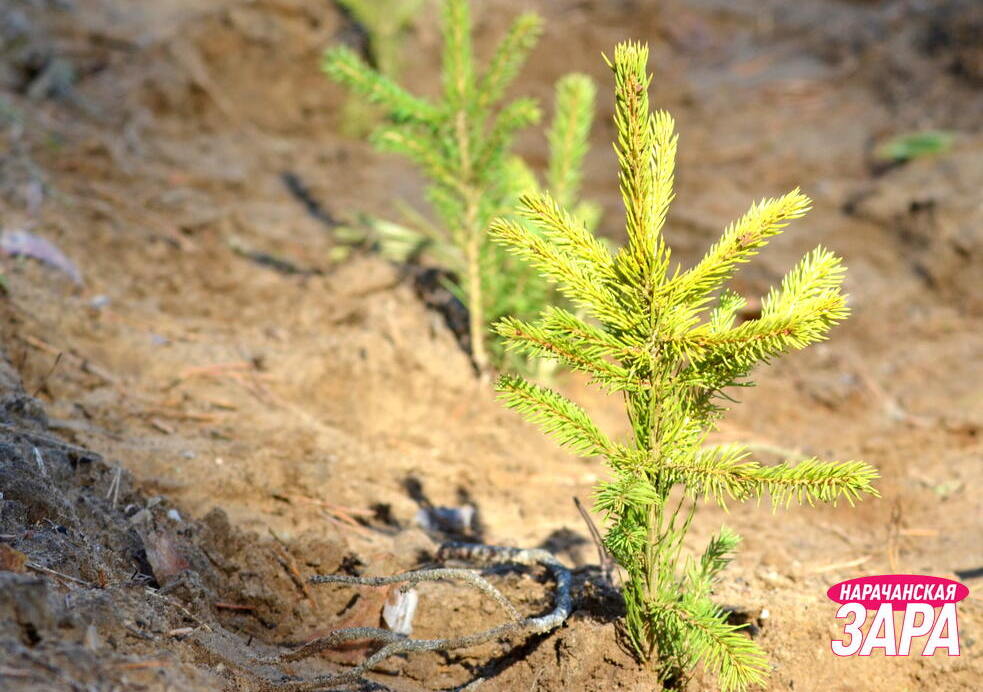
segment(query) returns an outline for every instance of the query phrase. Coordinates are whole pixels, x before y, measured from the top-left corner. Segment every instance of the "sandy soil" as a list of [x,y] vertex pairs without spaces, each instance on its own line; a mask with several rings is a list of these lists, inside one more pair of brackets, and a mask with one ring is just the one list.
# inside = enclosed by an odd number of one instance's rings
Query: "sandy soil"
[[[376,624],[378,601],[345,588],[306,586],[308,575],[343,571],[382,575],[424,563],[445,536],[415,523],[420,506],[472,504],[478,515],[469,537],[493,544],[548,547],[579,572],[576,615],[556,634],[440,655],[418,654],[386,663],[373,678],[392,690],[446,689],[487,675],[487,689],[653,689],[653,678],[620,647],[616,602],[589,584],[595,554],[571,497],[588,503],[600,464],[571,458],[498,404],[439,315],[423,306],[405,272],[367,253],[333,264],[333,235],[283,184],[284,172],[296,174],[333,219],[350,219],[361,210],[390,216],[396,197],[422,207],[421,180],[410,168],[338,133],[344,95],[318,73],[317,58],[327,44],[358,34],[343,16],[322,0],[0,1],[0,226],[27,228],[53,242],[80,268],[84,284],[31,260],[3,258],[0,447],[0,540],[30,562],[0,575],[0,686],[6,689],[252,689],[283,674],[249,661],[344,623]],[[753,200],[800,186],[815,199],[815,209],[739,275],[739,290],[760,296],[801,253],[821,243],[845,256],[853,316],[824,344],[765,368],[720,432],[721,438],[832,458],[863,458],[879,467],[881,499],[851,507],[795,509],[778,514],[756,506],[701,510],[691,536],[696,546],[724,520],[746,539],[717,596],[758,625],[756,635],[774,663],[771,689],[979,689],[982,501],[970,490],[980,481],[983,177],[981,7],[971,0],[931,3],[856,1],[758,2],[590,0],[526,3],[490,0],[477,12],[481,51],[520,7],[534,5],[550,25],[516,91],[549,100],[553,80],[571,69],[593,74],[601,93],[585,192],[605,206],[602,232],[619,241],[622,227],[612,150],[610,78],[598,54],[633,36],[652,45],[653,100],[675,114],[681,134],[678,186],[668,237],[681,261],[690,262]],[[963,579],[972,593],[960,606],[962,657],[838,659],[828,651],[835,609],[825,589],[842,578],[908,571]],[[426,637],[483,627],[495,613],[464,587],[427,586],[414,633]],[[889,168],[871,153],[887,137],[917,129],[951,129],[957,140],[949,153]],[[409,40],[407,69],[422,92],[436,84],[438,37],[429,10]],[[518,571],[495,578],[527,613],[547,609],[551,590],[540,574]],[[565,376],[557,384],[616,432],[624,429],[619,403]],[[297,676],[328,672],[353,654],[342,651],[288,670]],[[531,161],[543,164],[545,144],[533,132],[521,142]],[[289,274],[254,261],[266,252],[299,270]]]

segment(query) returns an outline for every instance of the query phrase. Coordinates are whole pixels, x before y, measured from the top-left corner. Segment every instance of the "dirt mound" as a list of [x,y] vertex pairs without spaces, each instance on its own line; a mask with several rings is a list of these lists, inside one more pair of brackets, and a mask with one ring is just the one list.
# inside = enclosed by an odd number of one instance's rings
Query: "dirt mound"
[[889,171],[858,192],[846,203],[847,212],[893,230],[894,240],[910,263],[911,270],[923,279],[925,288],[960,310],[978,316],[983,308],[983,294],[977,290],[979,277],[983,271],[983,210],[979,203],[979,191],[983,181],[983,169],[978,164],[983,150],[976,141],[957,142],[957,152],[943,158],[917,161]]
[[[255,662],[275,644],[300,643],[324,632],[329,621],[343,614],[342,625],[378,625],[382,602],[370,593],[355,597],[341,589],[314,589],[305,583],[308,570],[361,572],[362,561],[339,544],[311,538],[286,544],[233,530],[222,510],[213,510],[200,521],[189,521],[164,497],[147,498],[136,489],[129,473],[106,464],[98,455],[60,440],[49,432],[41,405],[24,392],[7,362],[0,367],[0,538],[0,651],[4,652],[5,689],[59,689],[63,686],[111,685],[155,689],[257,688],[288,676]],[[611,689],[596,679],[629,681],[636,673],[631,656],[615,647],[614,623],[622,607],[616,593],[599,587],[582,572],[574,590],[577,614],[555,642],[542,635],[528,640],[513,655],[512,645],[492,644],[474,649],[455,661],[430,653],[383,667],[383,672],[438,686],[459,686],[477,677],[509,678],[508,670],[521,658],[525,677],[543,658],[568,662],[547,676],[552,683],[584,689]],[[466,590],[440,596],[439,587],[421,588],[424,599],[441,598],[442,608],[424,608],[415,629],[433,637],[448,636],[447,615],[453,613],[454,631],[484,630],[491,611]],[[542,607],[549,598],[530,573],[504,572],[503,592],[525,606]],[[397,540],[434,548],[426,538],[399,536]],[[318,671],[316,664],[291,668],[291,674]],[[339,660],[354,661],[366,653],[358,649]],[[400,562],[393,556],[384,563],[395,568]],[[620,674],[607,670],[615,660]],[[586,657],[583,642],[592,642]]]
[[[113,684],[196,689],[220,687],[229,681],[218,673],[196,668],[206,651],[192,639],[195,633],[284,636],[310,615],[296,604],[299,588],[304,590],[291,549],[303,554],[306,564],[335,572],[344,560],[344,547],[321,541],[300,542],[290,548],[233,530],[221,510],[214,510],[200,522],[189,521],[162,496],[148,498],[135,489],[130,473],[107,465],[99,455],[61,440],[49,432],[40,404],[25,394],[6,361],[0,364],[0,500],[0,623],[0,643],[9,684],[29,689],[53,688]],[[311,609],[330,607],[331,599],[320,599]]]

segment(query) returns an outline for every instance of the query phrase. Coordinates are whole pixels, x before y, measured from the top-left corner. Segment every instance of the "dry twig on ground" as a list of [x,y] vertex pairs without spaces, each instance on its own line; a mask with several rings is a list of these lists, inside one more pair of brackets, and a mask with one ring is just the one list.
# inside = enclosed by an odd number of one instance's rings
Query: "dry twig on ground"
[[456,568],[429,568],[386,577],[355,577],[340,575],[318,576],[311,579],[311,583],[342,583],[375,586],[383,586],[397,583],[412,584],[428,581],[457,580],[465,582],[495,599],[511,618],[505,623],[473,634],[441,639],[414,639],[398,633],[376,627],[354,627],[337,630],[288,653],[263,660],[267,664],[282,664],[307,658],[327,649],[355,640],[370,640],[384,645],[360,664],[342,673],[315,677],[311,679],[267,684],[269,690],[317,690],[340,684],[355,682],[383,661],[400,654],[423,651],[443,651],[472,647],[510,634],[542,634],[555,629],[566,620],[572,610],[571,573],[550,552],[537,549],[523,549],[462,543],[448,543],[441,547],[437,557],[441,562],[460,561],[483,567],[511,564],[546,567],[556,582],[553,609],[542,616],[522,618],[510,600],[475,570]]

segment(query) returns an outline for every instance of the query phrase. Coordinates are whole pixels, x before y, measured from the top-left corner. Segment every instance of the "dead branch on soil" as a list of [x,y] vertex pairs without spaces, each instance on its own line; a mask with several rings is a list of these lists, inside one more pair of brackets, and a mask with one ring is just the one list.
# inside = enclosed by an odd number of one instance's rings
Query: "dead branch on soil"
[[272,529],[268,527],[269,532],[276,542],[274,547],[274,551],[276,559],[287,572],[291,579],[303,595],[308,601],[312,601],[312,596],[297,567],[296,562],[289,552],[286,544]]
[[488,595],[501,605],[511,618],[508,622],[477,633],[442,639],[413,639],[398,633],[376,627],[354,627],[337,630],[282,655],[263,659],[263,663],[276,665],[301,660],[350,641],[367,640],[382,643],[382,647],[358,665],[342,673],[283,683],[268,683],[266,689],[308,691],[345,683],[357,682],[364,674],[391,657],[412,652],[429,651],[445,651],[476,646],[511,634],[542,634],[555,629],[566,620],[572,610],[571,573],[551,553],[538,549],[523,549],[462,543],[446,543],[438,552],[437,558],[440,562],[461,561],[484,567],[511,564],[546,567],[556,583],[553,609],[545,615],[523,618],[508,598],[479,574],[477,570],[458,568],[437,568],[423,569],[386,577],[315,576],[310,581],[314,583],[339,583],[375,586],[386,586],[398,583],[408,585],[434,581],[451,580],[461,581]]
[[603,541],[601,534],[590,515],[579,499],[575,496],[573,500],[576,507],[587,527],[598,554],[598,558],[602,576],[609,585],[614,586],[617,573],[617,566],[615,560],[608,550]]
[[91,584],[91,583],[54,570],[32,562],[27,562],[24,566],[29,569],[50,575],[60,580],[69,582],[89,588],[95,589],[95,585]]

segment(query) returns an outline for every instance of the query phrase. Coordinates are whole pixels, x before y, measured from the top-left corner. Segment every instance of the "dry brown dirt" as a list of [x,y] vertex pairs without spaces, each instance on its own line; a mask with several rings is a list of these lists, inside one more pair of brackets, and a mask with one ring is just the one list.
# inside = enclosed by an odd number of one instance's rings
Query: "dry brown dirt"
[[[473,537],[492,544],[550,547],[579,574],[575,615],[553,635],[391,660],[372,676],[378,685],[399,690],[456,688],[482,675],[489,690],[653,690],[655,680],[623,650],[617,626],[618,603],[589,585],[594,552],[571,498],[588,501],[603,468],[560,451],[496,402],[439,316],[422,305],[405,273],[368,253],[333,264],[333,235],[284,187],[282,173],[295,173],[332,218],[393,214],[394,198],[422,205],[421,180],[410,168],[338,133],[344,95],[316,69],[323,47],[358,34],[341,13],[322,0],[0,1],[0,226],[29,229],[58,245],[82,270],[83,286],[34,261],[3,258],[0,542],[8,551],[0,577],[0,689],[252,689],[283,674],[249,661],[347,622],[376,618],[369,592],[304,584],[309,575],[341,571],[383,574],[420,565],[441,541],[413,521],[421,504],[472,504],[479,511]],[[548,18],[548,30],[515,90],[549,100],[553,81],[571,69],[594,75],[601,93],[585,192],[604,205],[603,233],[620,241],[622,223],[611,147],[611,80],[599,56],[627,37],[652,44],[653,101],[675,114],[681,134],[678,186],[669,239],[682,263],[689,263],[753,200],[800,186],[815,199],[814,210],[739,275],[739,290],[760,296],[801,253],[821,243],[845,256],[853,316],[825,343],[760,370],[718,437],[838,459],[863,458],[879,467],[881,498],[860,505],[771,511],[754,505],[700,511],[691,536],[695,547],[724,520],[745,538],[717,598],[756,621],[758,639],[774,665],[770,690],[979,690],[983,551],[980,466],[983,221],[983,58],[980,4],[970,1],[643,2],[628,0],[488,1],[476,11],[481,52],[527,4]],[[836,659],[829,650],[835,607],[825,596],[827,586],[847,578],[890,571],[959,577],[972,591],[960,607],[961,657]],[[415,634],[433,636],[484,627],[495,614],[465,587],[423,587]],[[931,127],[956,133],[951,152],[890,168],[873,161],[874,146],[895,134]],[[407,71],[423,93],[436,88],[439,42],[431,8],[408,39]],[[549,608],[550,585],[534,572],[500,574],[495,581],[530,614]],[[618,402],[563,376],[556,383],[614,431],[624,430]],[[329,672],[352,656],[343,651],[287,670],[300,676]],[[242,249],[287,260],[302,271],[289,275],[244,256]],[[533,132],[521,144],[530,161],[542,165],[545,145]]]

